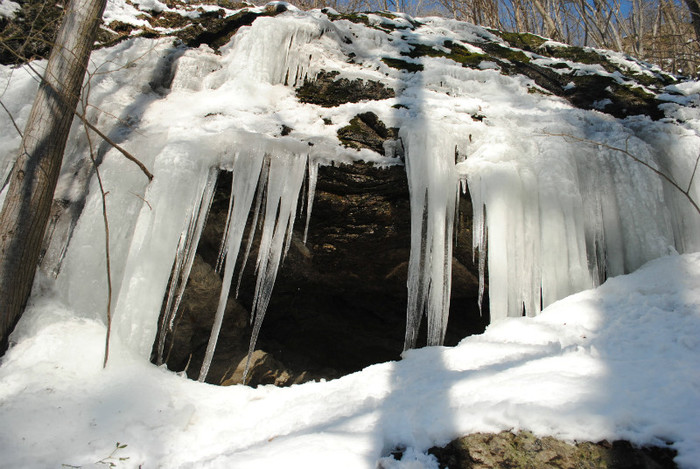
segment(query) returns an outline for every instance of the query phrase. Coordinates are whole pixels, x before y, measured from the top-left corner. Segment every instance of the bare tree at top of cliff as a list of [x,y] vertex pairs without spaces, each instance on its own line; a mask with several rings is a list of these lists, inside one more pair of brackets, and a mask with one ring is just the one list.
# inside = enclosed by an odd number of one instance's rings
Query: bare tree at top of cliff
[[691,17],[691,22],[693,26],[695,33],[697,42],[700,42],[700,0],[685,0],[686,3],[690,11]]
[[49,217],[51,204],[61,165],[64,151],[90,55],[107,0],[71,0],[60,27],[41,83],[26,125],[18,157],[11,172],[9,186],[0,217],[0,354],[6,349],[8,336],[20,318],[30,293],[45,228]]

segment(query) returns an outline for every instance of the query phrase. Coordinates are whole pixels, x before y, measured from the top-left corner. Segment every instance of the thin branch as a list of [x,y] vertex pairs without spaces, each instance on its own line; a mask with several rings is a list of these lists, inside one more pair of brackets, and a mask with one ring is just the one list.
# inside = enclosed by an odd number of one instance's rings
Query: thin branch
[[23,138],[23,135],[21,131],[11,113],[7,108],[2,101],[1,99],[0,101],[0,105],[5,111],[8,115],[13,125],[21,138]]
[[105,141],[114,148],[120,152],[129,160],[135,163],[147,177],[151,182],[154,177],[152,173],[148,170],[146,166],[130,153],[107,136],[87,120],[83,113],[79,113],[76,108],[75,114],[84,124],[100,136]]
[[[77,109],[74,112],[79,119],[92,130],[96,132],[103,140],[120,152],[129,160],[135,163],[139,167],[149,180],[149,182],[153,180],[153,175],[146,167],[146,166],[130,153],[111,139],[88,121],[83,113],[79,113]],[[31,63],[27,63],[26,65],[38,78],[40,80],[50,86],[52,86],[49,83],[43,80],[43,76],[33,67]],[[56,96],[60,96],[58,92]],[[15,55],[19,56],[13,51]]]
[[89,131],[89,127],[86,120],[83,120],[86,137],[88,141],[90,153],[90,158],[93,164],[101,195],[103,219],[105,230],[105,253],[106,263],[107,285],[108,289],[107,296],[107,327],[103,367],[106,367],[108,359],[111,333],[112,313],[112,289],[111,266],[109,235],[109,224],[107,214],[106,199],[107,193],[105,192],[103,183],[95,156],[93,143]]
[[694,168],[686,190],[686,192],[690,193],[689,192],[692,186],[695,175],[698,168],[698,164],[700,163],[700,153],[696,159],[696,160]]
[[135,196],[140,199],[148,206],[151,211],[152,209],[152,207],[150,203],[143,197],[136,193],[135,192],[129,191],[129,193]]
[[[579,142],[602,147],[610,150],[617,151],[629,157],[640,164],[646,167],[662,178],[683,194],[692,205],[698,214],[700,216],[700,208],[690,195],[690,185],[686,191],[673,179],[661,171],[642,160],[627,150],[622,148],[612,146],[605,143],[578,137],[568,134],[544,132],[544,135],[551,136],[560,137],[573,140]],[[700,158],[700,154],[696,163],[696,169]],[[693,176],[694,178],[695,171],[693,171]]]

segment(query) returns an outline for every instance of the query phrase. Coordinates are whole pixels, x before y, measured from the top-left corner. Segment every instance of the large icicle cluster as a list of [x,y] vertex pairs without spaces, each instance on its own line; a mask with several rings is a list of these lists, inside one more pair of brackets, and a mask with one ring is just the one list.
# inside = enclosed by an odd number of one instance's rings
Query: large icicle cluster
[[408,272],[408,295],[406,332],[404,349],[415,348],[422,317],[427,317],[427,345],[441,345],[444,340],[449,312],[451,287],[452,245],[458,187],[458,180],[455,168],[455,138],[450,132],[438,131],[432,123],[416,118],[411,124],[401,129],[401,137],[404,143],[411,207],[411,247]]
[[[697,214],[679,192],[665,186],[661,178],[625,153],[629,152],[654,167],[668,171],[668,163],[661,154],[650,153],[648,146],[633,136],[617,140],[619,147],[596,145],[599,136],[572,136],[575,145],[566,142],[567,137],[540,136],[532,138],[525,152],[515,142],[486,150],[463,164],[474,208],[474,248],[479,254],[482,267],[487,252],[491,319],[538,314],[542,307],[571,294],[600,284],[605,278],[633,271],[647,261],[674,252],[675,246],[698,249]],[[683,165],[691,171],[692,160],[688,158]],[[684,179],[680,170],[673,177]],[[677,225],[679,220],[687,220],[684,226]]]
[[234,160],[230,207],[220,257],[225,259],[222,289],[209,342],[199,377],[200,382],[206,378],[216,346],[225,311],[247,221],[257,192],[254,214],[250,229],[248,246],[240,270],[244,270],[258,220],[262,221],[262,231],[256,264],[257,278],[251,315],[253,326],[249,357],[254,349],[269,301],[280,264],[289,249],[298,201],[299,194],[305,177],[308,159],[307,155],[292,154],[278,147],[275,152],[239,153]]

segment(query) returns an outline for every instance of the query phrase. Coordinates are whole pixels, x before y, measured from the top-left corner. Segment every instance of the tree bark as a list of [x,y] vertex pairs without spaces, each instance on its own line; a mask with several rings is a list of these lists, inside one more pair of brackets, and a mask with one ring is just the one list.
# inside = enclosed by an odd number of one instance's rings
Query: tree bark
[[695,33],[697,42],[700,42],[700,0],[685,0],[691,14],[691,21],[694,28]]
[[71,0],[58,32],[47,66],[24,131],[21,148],[10,177],[10,183],[0,217],[0,355],[7,349],[9,335],[20,318],[30,293],[44,234],[69,132],[80,93],[88,61],[107,0]]
[[546,6],[539,0],[532,0],[532,4],[541,16],[544,23],[546,27],[546,36],[547,36],[556,41],[560,41],[563,40],[563,36],[557,27],[554,21],[547,10]]

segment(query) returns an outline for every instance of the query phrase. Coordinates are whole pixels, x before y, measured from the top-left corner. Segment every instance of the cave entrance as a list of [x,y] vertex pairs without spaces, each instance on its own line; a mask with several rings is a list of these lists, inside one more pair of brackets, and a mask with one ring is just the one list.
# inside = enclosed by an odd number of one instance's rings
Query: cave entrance
[[[265,384],[288,385],[316,379],[332,379],[360,370],[372,364],[399,359],[403,346],[406,316],[406,282],[410,245],[410,212],[407,179],[403,166],[379,168],[365,163],[320,167],[306,243],[302,242],[306,216],[298,216],[288,255],[281,265],[251,363],[247,381],[249,385]],[[200,238],[186,288],[169,332],[164,336],[163,360],[172,371],[185,372],[191,379],[197,379],[207,346],[221,287],[222,275],[215,270],[230,200],[231,172],[221,171],[218,176],[208,217]],[[250,258],[241,276],[235,275],[218,343],[206,381],[215,384],[236,384],[241,382],[251,335],[249,320],[255,286],[255,256],[260,229],[255,231]],[[480,314],[477,303],[478,280],[471,250],[471,204],[469,198],[462,196],[454,251],[451,308],[445,344],[454,345],[467,335],[483,332],[488,322],[488,310]],[[251,214],[242,245],[247,245],[250,233]]]

